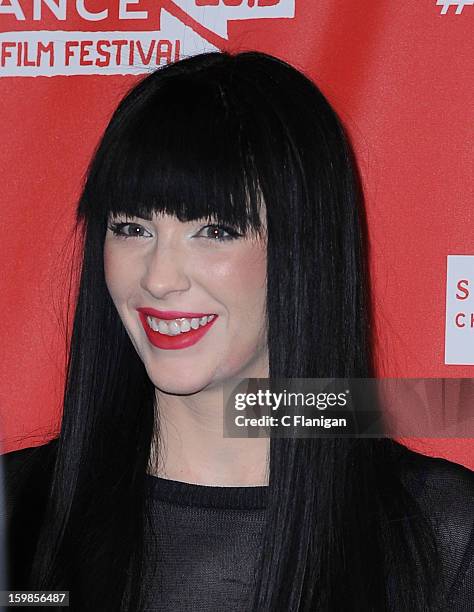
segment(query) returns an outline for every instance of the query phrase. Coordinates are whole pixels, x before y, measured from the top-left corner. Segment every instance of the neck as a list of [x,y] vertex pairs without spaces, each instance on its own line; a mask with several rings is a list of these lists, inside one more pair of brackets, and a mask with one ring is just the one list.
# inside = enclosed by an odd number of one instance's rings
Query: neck
[[173,480],[211,486],[259,486],[268,484],[268,466],[269,438],[223,438],[223,387],[215,387],[190,396],[180,396],[165,394],[156,390],[159,418],[159,442],[152,445],[150,474]]

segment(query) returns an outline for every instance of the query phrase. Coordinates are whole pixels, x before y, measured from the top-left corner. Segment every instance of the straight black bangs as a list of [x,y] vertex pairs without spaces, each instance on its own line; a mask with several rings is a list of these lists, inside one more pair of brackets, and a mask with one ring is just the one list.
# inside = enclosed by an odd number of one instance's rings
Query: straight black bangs
[[249,232],[261,235],[263,198],[260,186],[260,173],[266,172],[265,182],[271,182],[271,172],[278,172],[278,160],[268,161],[264,167],[257,168],[254,146],[255,139],[271,140],[267,124],[258,117],[254,102],[251,109],[246,108],[246,100],[250,100],[256,92],[238,92],[243,85],[222,69],[216,76],[204,71],[190,75],[177,68],[174,75],[173,65],[158,70],[138,84],[120,104],[108,127],[92,162],[78,213],[79,218],[95,219],[105,223],[109,215],[150,219],[153,213],[174,215],[181,221],[206,220],[233,226],[244,234]]

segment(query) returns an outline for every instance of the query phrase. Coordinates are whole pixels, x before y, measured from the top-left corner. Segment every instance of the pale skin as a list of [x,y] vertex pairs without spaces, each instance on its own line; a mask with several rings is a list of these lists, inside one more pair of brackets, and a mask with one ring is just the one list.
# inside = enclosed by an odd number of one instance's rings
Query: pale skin
[[[155,387],[160,425],[160,441],[151,448],[149,473],[173,480],[211,486],[255,486],[268,484],[268,462],[269,440],[265,438],[223,438],[223,385],[234,377],[247,378],[268,378],[268,352],[265,328],[266,238],[251,236],[233,236],[223,228],[204,221],[181,222],[173,216],[155,214],[151,219],[115,217],[110,219],[104,246],[104,260],[106,283],[123,324]],[[164,350],[151,344],[138,317],[137,307],[149,307],[164,311],[215,313],[218,318],[206,335],[194,345],[179,350]]]

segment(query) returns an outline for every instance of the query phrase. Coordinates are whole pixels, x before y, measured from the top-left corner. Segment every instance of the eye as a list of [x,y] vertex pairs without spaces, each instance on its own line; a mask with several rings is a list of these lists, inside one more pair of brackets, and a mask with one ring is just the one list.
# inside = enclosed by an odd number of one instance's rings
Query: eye
[[139,224],[134,223],[118,222],[114,222],[109,224],[108,228],[111,230],[114,235],[120,238],[137,238],[146,237],[144,238],[152,237],[152,234],[142,226]]
[[[233,240],[243,235],[239,233],[234,229],[228,226],[213,224],[206,226],[202,228],[197,236],[211,239],[213,241],[228,241]],[[204,232],[204,236],[198,236],[203,232]]]

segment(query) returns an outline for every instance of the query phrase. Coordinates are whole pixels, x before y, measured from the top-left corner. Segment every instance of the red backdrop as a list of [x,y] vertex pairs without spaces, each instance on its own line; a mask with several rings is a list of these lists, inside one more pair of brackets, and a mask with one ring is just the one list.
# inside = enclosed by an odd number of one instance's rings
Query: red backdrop
[[[256,49],[282,57],[311,76],[341,115],[353,139],[365,186],[372,249],[371,266],[376,318],[378,375],[389,377],[473,377],[473,366],[444,365],[446,255],[474,253],[474,215],[469,190],[472,161],[469,157],[472,128],[473,79],[471,70],[473,2],[424,0],[418,2],[307,0],[145,0],[25,2],[0,1],[0,59],[2,203],[2,359],[0,377],[0,413],[4,451],[38,444],[54,436],[59,429],[65,343],[57,317],[64,309],[66,269],[64,265],[77,198],[88,161],[116,103],[137,78],[132,65],[147,64],[142,72],[173,58],[215,47],[234,51]],[[417,440],[406,441],[411,446],[426,453],[445,457],[474,468],[472,439]]]

